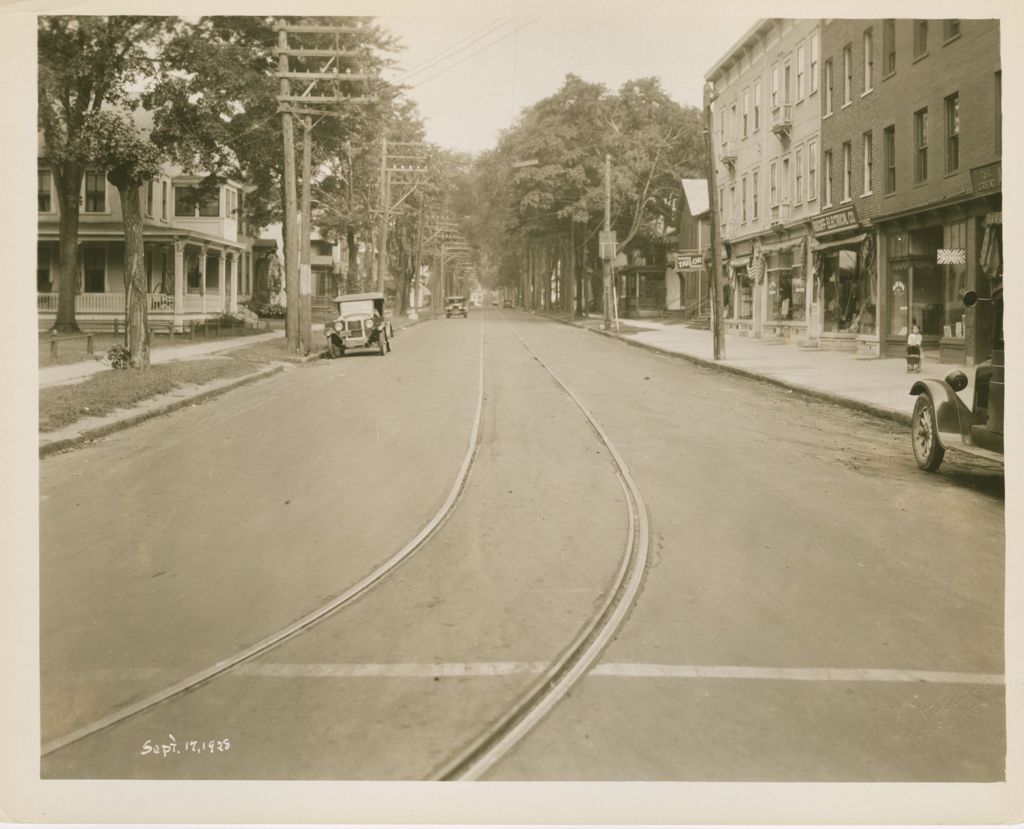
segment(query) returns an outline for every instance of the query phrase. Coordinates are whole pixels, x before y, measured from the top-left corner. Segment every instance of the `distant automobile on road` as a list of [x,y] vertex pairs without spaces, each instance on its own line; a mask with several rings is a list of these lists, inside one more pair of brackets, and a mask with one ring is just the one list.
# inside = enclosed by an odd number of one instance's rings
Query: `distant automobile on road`
[[445,310],[446,318],[450,318],[454,315],[460,315],[464,317],[468,317],[468,312],[465,297],[459,296],[446,297]]
[[503,304],[503,307],[509,309],[513,308],[514,306],[513,302],[510,300],[506,299]]
[[493,299],[495,300],[492,300],[492,306],[494,307],[498,307],[499,303],[497,299]]

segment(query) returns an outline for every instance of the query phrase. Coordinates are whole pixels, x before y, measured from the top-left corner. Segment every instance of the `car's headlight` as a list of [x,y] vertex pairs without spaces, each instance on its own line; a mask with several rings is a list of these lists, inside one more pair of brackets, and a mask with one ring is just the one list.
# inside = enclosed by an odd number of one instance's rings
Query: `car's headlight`
[[343,330],[344,326],[343,322],[337,321],[334,323],[334,327],[335,331],[341,332]]

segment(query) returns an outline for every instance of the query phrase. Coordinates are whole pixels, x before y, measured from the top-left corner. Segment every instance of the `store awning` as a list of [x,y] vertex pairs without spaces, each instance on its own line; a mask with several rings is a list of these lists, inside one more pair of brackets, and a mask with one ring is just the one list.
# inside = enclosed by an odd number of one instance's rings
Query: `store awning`
[[812,248],[813,251],[820,251],[857,245],[863,242],[867,237],[867,233],[861,233],[853,236],[846,237],[841,239],[831,240],[824,242],[815,242]]
[[746,267],[750,266],[751,256],[745,256],[743,257],[734,257],[728,260],[728,266],[737,268]]
[[[988,278],[995,279],[1002,276],[1002,225],[993,221],[985,223],[981,247],[980,262],[982,270]],[[1001,223],[1001,213],[998,219]]]
[[764,244],[760,246],[761,253],[766,254],[778,252],[798,247],[804,243],[804,238],[792,239],[781,242],[770,244]]

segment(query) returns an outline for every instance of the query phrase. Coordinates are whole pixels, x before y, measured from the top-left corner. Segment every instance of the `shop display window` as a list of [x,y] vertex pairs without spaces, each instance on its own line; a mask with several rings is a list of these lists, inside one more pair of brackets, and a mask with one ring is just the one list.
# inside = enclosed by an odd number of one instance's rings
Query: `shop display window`
[[947,307],[944,265],[937,264],[938,249],[944,245],[944,228],[938,226],[917,231],[893,234],[888,237],[889,267],[888,287],[890,291],[890,336],[906,336],[915,323],[925,337],[933,342],[943,335]]
[[876,301],[873,281],[864,271],[862,259],[856,248],[836,250],[826,253],[823,258],[822,286],[824,295],[824,331],[834,333],[876,334]]
[[753,280],[750,278],[748,268],[736,268],[736,283],[735,300],[736,306],[734,310],[735,318],[746,320],[753,319]]
[[967,286],[966,251],[966,221],[947,225],[943,229],[943,248],[954,251],[964,250],[964,262],[960,263],[943,265],[945,290],[944,303],[943,338],[964,338],[964,310],[962,298]]
[[768,305],[769,319],[773,321],[804,321],[806,317],[807,294],[805,277],[800,263],[794,263],[793,251],[790,249],[771,254],[766,276],[768,283]]

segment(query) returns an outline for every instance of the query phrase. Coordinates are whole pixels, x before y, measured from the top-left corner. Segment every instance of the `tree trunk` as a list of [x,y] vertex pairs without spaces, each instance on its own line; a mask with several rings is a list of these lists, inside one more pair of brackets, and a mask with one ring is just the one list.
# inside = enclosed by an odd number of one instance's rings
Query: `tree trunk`
[[359,252],[357,239],[355,229],[351,226],[346,226],[346,242],[348,254],[348,267],[346,279],[346,290],[350,293],[355,293],[360,292],[361,288],[359,269]]
[[80,195],[84,172],[81,165],[67,163],[54,168],[60,208],[59,229],[59,243],[60,271],[58,287],[58,307],[54,330],[63,333],[77,333],[79,329],[76,318],[75,307],[79,278],[79,254],[78,250]]
[[140,182],[110,179],[117,188],[121,199],[124,235],[124,275],[126,302],[125,344],[129,352],[129,364],[134,369],[147,369],[150,364],[148,314],[144,267],[143,223],[139,195]]

